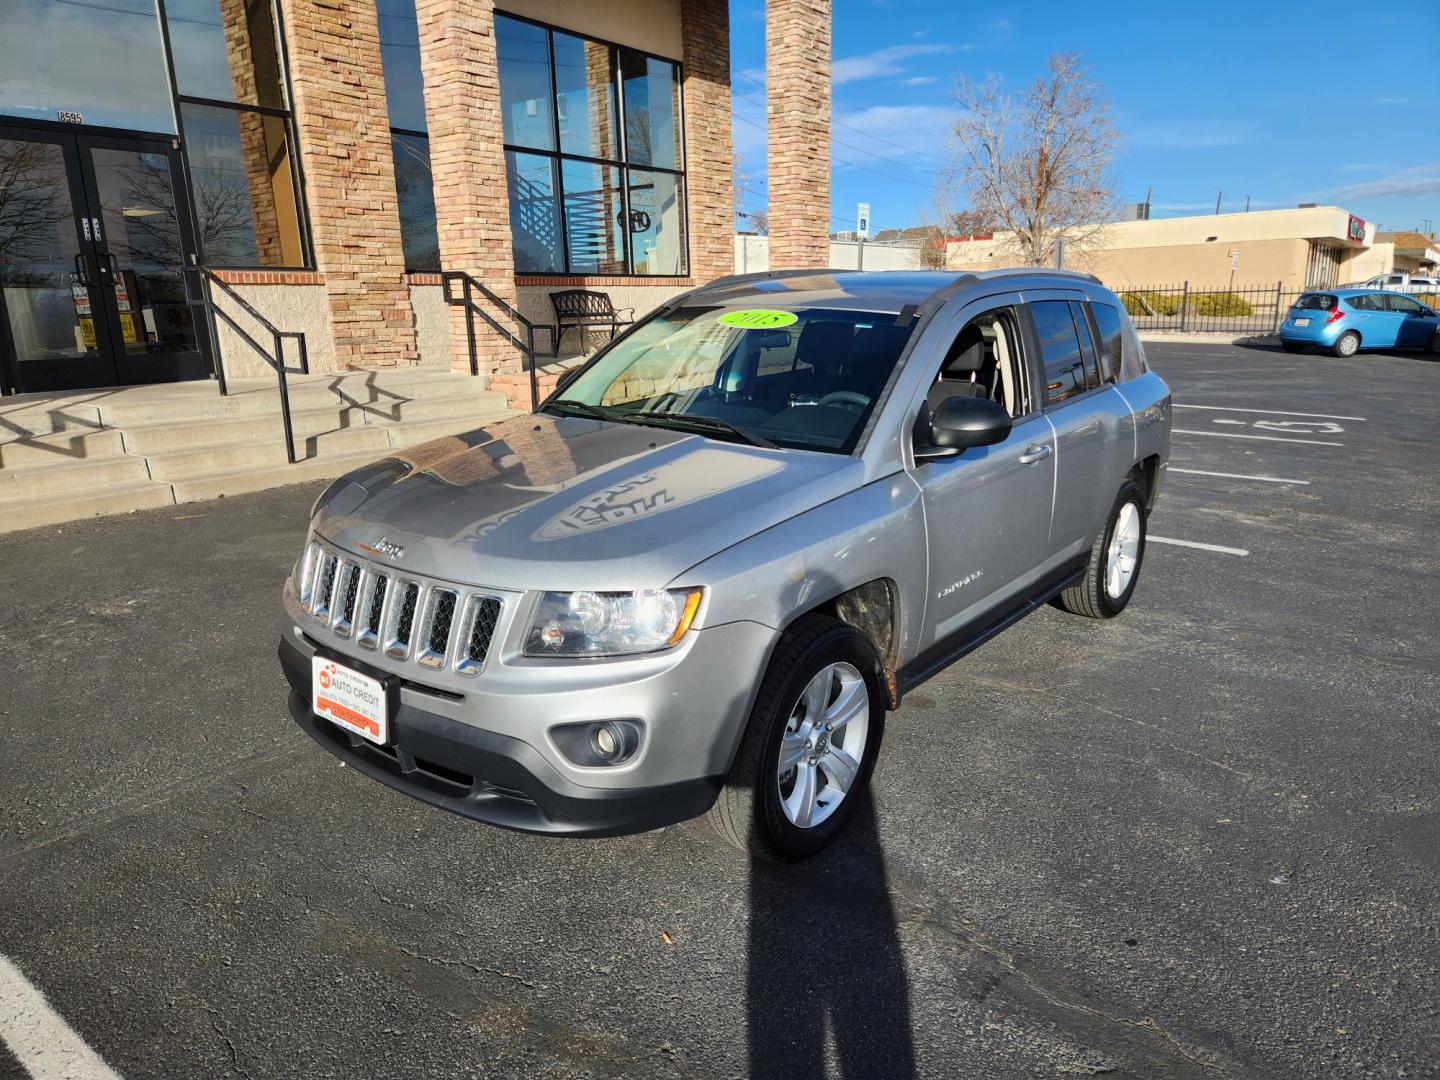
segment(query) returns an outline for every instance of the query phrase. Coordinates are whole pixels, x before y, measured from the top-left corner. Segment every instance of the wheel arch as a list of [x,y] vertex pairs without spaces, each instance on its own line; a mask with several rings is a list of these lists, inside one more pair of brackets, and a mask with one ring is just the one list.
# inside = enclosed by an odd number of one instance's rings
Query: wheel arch
[[895,673],[899,662],[901,601],[897,582],[891,577],[879,577],[843,591],[794,614],[785,628],[786,633],[801,620],[814,615],[828,615],[854,628],[870,641],[881,660],[888,710],[898,708],[898,692]]

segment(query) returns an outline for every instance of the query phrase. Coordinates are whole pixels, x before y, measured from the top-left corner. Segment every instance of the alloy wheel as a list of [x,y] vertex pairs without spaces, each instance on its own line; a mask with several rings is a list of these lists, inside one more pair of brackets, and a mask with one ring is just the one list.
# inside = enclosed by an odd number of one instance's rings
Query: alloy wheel
[[1125,502],[1119,512],[1106,555],[1105,584],[1107,595],[1112,599],[1117,599],[1124,594],[1134,576],[1138,561],[1140,538],[1140,511],[1134,502]]
[[793,708],[781,740],[776,777],[781,806],[789,822],[805,830],[819,825],[835,813],[855,782],[863,761],[869,732],[870,704],[867,682],[856,667],[843,661],[826,665],[810,680]]

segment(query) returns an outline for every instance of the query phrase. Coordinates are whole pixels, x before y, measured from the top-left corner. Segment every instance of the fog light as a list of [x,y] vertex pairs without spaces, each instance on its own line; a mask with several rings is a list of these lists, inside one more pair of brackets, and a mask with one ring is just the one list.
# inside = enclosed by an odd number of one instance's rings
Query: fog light
[[623,730],[614,721],[595,725],[592,730],[591,739],[593,748],[599,756],[607,761],[613,761],[622,756],[625,750],[625,739]]
[[640,720],[627,718],[562,724],[551,728],[549,734],[558,750],[573,764],[584,767],[610,767],[623,765],[632,760],[639,752],[644,739],[644,725]]

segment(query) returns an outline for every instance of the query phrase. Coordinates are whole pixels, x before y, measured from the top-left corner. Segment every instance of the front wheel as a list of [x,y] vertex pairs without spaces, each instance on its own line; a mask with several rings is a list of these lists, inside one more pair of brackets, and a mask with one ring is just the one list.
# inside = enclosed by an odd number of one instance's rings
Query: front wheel
[[1141,488],[1132,481],[1127,481],[1120,490],[1106,526],[1094,543],[1081,581],[1063,591],[1058,598],[1059,605],[1069,612],[1091,618],[1108,619],[1118,615],[1127,605],[1137,584],[1145,550],[1146,528],[1145,500]]
[[730,843],[757,856],[776,861],[796,861],[816,854],[842,830],[869,778],[883,733],[884,712],[879,657],[866,637],[847,624],[830,617],[814,616],[803,619],[786,635],[766,673],[728,781],[709,816],[715,828]]
[[1426,345],[1425,351],[1429,354],[1434,355],[1440,355],[1440,329],[1436,329],[1438,330],[1431,336]]
[[1301,353],[1305,347],[1303,343],[1290,341],[1281,341],[1282,347],[1287,353]]
[[1332,354],[1338,357],[1345,358],[1354,356],[1360,349],[1360,336],[1354,331],[1347,331],[1338,338],[1332,347]]

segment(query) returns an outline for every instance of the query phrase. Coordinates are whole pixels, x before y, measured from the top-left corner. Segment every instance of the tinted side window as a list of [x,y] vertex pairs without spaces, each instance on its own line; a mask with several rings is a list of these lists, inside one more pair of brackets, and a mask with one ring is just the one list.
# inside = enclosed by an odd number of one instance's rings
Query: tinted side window
[[1099,368],[1095,343],[1088,320],[1085,315],[1083,306],[1078,302],[1070,303],[1072,318],[1079,337],[1085,368],[1085,385],[1087,389],[1098,388],[1101,383],[1101,376]]
[[1384,310],[1383,301],[1381,297],[1371,294],[1363,294],[1348,298],[1348,304],[1352,309],[1367,311],[1377,311]]
[[1392,293],[1385,297],[1386,305],[1389,310],[1409,314],[1421,314],[1425,311],[1420,304],[1408,297],[1401,294]]
[[1069,303],[1065,301],[1038,301],[1029,305],[1038,335],[1044,372],[1045,396],[1048,403],[1052,404],[1084,391],[1086,384],[1085,366]]
[[1107,381],[1118,381],[1122,369],[1123,331],[1123,320],[1118,309],[1108,304],[1092,303],[1090,308],[1101,337],[1101,366],[1103,378]]

